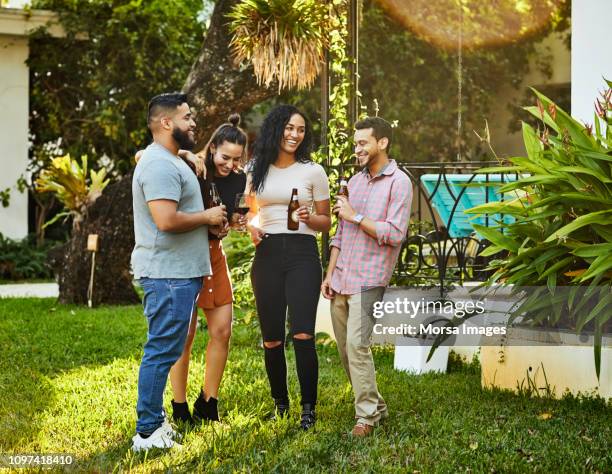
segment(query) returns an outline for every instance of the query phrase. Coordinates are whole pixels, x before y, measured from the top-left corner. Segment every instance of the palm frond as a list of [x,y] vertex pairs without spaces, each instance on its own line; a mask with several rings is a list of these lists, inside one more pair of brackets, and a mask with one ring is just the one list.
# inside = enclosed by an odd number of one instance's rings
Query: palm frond
[[268,86],[277,81],[279,90],[296,87],[300,89],[308,87],[313,83],[319,74],[328,40],[330,25],[330,13],[326,2],[311,0],[244,0],[236,6],[228,16],[233,37],[230,44],[236,63],[252,63],[258,84]]

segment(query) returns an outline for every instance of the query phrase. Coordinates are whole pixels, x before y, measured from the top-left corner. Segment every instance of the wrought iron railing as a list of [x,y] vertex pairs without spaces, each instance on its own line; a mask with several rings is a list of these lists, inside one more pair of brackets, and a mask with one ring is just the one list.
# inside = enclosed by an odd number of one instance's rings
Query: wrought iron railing
[[[398,163],[400,169],[410,177],[413,187],[413,198],[409,232],[403,244],[394,275],[394,282],[398,284],[418,284],[439,286],[441,293],[454,284],[461,284],[467,281],[484,281],[489,274],[486,269],[489,259],[478,255],[490,243],[474,234],[458,236],[449,231],[454,219],[463,218],[463,210],[459,204],[476,177],[480,175],[481,185],[488,186],[499,185],[519,177],[515,174],[475,174],[476,169],[497,166],[498,162],[439,162],[437,163]],[[443,221],[434,204],[437,195],[445,192],[447,202],[450,196],[450,211]],[[450,182],[448,176],[454,174],[466,175],[459,188]],[[486,216],[483,222],[485,226],[497,226],[497,221]],[[426,189],[421,178],[427,174],[430,179],[430,190]],[[328,252],[327,245],[328,239],[324,238],[324,259],[327,263]],[[484,194],[484,202],[489,202],[489,191]],[[431,181],[432,175],[437,177],[432,185]],[[501,194],[499,201],[505,199]],[[490,181],[492,175],[496,179]]]

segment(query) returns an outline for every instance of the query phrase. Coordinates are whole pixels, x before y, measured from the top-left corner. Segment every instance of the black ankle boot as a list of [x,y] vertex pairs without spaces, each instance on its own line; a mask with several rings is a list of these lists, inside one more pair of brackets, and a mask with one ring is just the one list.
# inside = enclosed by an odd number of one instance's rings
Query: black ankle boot
[[182,422],[188,424],[193,424],[193,419],[189,411],[189,408],[187,402],[178,403],[173,400],[171,402],[173,411],[172,416],[173,421],[178,422]]
[[290,404],[288,399],[278,399],[274,399],[275,408],[275,412],[272,418],[274,419],[287,417],[290,409]]
[[315,425],[316,418],[315,409],[315,404],[306,403],[302,404],[302,409],[300,426],[303,430],[307,430],[311,428]]
[[193,412],[193,416],[194,420],[198,422],[205,421],[219,421],[218,408],[218,401],[215,397],[210,397],[208,401],[205,400],[205,395],[203,389],[194,404]]

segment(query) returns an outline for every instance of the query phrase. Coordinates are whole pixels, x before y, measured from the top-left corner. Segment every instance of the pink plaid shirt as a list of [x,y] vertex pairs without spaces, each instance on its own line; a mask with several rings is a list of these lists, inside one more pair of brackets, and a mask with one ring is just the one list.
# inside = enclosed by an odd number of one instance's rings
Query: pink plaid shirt
[[391,159],[389,163],[376,177],[371,179],[367,168],[353,176],[348,183],[350,204],[356,212],[376,222],[376,238],[371,237],[357,225],[343,220],[339,221],[336,233],[329,244],[341,250],[332,276],[331,287],[336,293],[350,295],[362,292],[367,287],[386,286],[390,281],[401,247],[407,232],[412,196],[412,184],[407,175],[399,170],[395,161]]

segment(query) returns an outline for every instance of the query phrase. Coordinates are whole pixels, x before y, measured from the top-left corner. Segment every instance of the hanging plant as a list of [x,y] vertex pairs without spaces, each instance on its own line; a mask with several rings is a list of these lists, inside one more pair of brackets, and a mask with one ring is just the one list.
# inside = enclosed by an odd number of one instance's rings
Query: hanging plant
[[244,0],[237,5],[229,15],[230,21],[230,28],[233,38],[230,44],[237,63],[249,62],[253,64],[255,75],[259,84],[268,87],[276,80],[279,90],[296,87],[300,89],[308,87],[313,84],[319,73],[327,43],[329,24],[328,6],[326,2],[311,0]]

